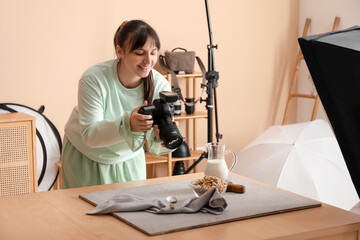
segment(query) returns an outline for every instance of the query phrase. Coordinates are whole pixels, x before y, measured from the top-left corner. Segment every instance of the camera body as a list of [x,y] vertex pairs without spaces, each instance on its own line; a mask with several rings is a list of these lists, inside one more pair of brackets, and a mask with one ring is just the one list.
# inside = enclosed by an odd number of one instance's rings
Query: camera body
[[175,103],[178,99],[178,95],[175,93],[163,91],[159,93],[161,99],[156,99],[153,101],[153,105],[144,106],[140,108],[138,112],[145,115],[151,115],[153,120],[154,124],[158,125],[160,133],[160,138],[164,143],[166,148],[172,149],[176,149],[183,143],[183,139],[177,127],[173,122],[174,106],[170,103]]

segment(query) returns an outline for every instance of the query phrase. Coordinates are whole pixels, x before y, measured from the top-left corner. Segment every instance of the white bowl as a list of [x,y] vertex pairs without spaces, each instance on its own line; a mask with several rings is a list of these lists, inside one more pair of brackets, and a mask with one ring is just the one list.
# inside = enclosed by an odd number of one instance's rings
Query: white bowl
[[192,189],[195,195],[195,196],[199,197],[208,191],[213,188],[217,188],[219,193],[222,194],[226,191],[227,186],[227,182],[219,178],[212,176],[204,176],[204,178],[200,179],[196,179],[191,182],[190,183],[189,185]]

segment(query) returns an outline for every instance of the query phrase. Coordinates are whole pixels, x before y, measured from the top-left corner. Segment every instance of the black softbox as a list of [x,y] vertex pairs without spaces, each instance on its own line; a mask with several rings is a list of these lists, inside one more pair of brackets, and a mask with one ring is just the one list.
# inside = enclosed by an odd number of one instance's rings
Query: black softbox
[[360,26],[355,26],[345,30],[318,35],[299,38],[300,47],[320,98],[332,126],[342,152],[354,185],[359,196],[360,196]]

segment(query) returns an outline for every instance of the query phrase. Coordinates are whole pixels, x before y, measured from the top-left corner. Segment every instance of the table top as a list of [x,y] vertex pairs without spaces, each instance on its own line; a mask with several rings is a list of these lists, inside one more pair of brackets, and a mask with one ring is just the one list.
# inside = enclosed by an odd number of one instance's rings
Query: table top
[[125,223],[109,215],[93,216],[84,214],[94,208],[92,205],[79,198],[79,194],[122,188],[126,188],[181,180],[202,177],[203,173],[197,173],[170,177],[159,178],[130,182],[79,188],[27,194],[16,196],[0,197],[0,239],[118,239],[193,239],[244,239],[248,240],[255,239],[328,239],[324,236],[344,234],[356,237],[360,228],[360,215],[324,204],[320,207],[237,221],[200,228],[154,236],[148,236]]

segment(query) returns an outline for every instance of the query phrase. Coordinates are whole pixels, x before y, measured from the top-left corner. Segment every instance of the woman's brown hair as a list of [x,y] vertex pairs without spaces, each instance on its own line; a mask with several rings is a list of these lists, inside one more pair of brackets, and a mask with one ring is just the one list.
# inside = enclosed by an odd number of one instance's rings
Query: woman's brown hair
[[[145,22],[141,20],[132,20],[130,21],[126,21],[121,24],[117,30],[114,37],[114,43],[115,49],[118,44],[122,48],[129,52],[131,52],[137,49],[142,47],[146,42],[149,36],[153,39],[158,50],[160,49],[160,41],[158,36],[155,30],[149,25]],[[143,78],[144,92],[144,100],[147,100],[148,104],[152,104],[154,93],[153,75],[151,71],[147,77]]]

